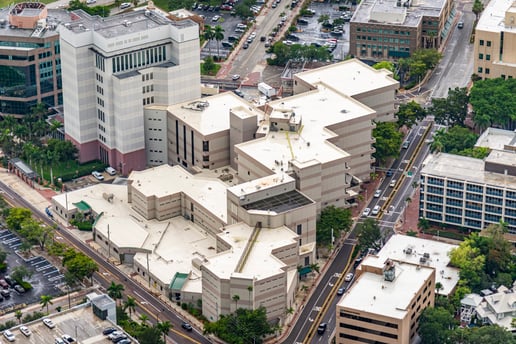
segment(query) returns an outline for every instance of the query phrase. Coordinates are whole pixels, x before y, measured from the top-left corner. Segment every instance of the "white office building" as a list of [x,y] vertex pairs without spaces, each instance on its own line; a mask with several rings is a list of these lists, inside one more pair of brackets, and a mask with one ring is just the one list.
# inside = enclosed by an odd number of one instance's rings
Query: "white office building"
[[[97,159],[109,164],[123,174],[146,167],[143,107],[150,104],[172,104],[200,97],[199,42],[198,24],[190,20],[173,21],[162,11],[149,7],[106,18],[90,15],[81,10],[72,12],[71,21],[60,26],[60,40],[62,59],[65,129],[67,138],[79,148],[79,160],[83,162]],[[161,126],[156,125],[155,130],[163,130]]]

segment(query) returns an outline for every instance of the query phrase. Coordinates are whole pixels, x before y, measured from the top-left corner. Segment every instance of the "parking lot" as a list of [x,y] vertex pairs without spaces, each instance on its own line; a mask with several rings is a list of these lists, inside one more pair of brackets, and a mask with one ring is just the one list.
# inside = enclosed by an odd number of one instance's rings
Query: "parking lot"
[[11,285],[8,289],[11,296],[0,301],[0,309],[5,309],[15,305],[25,303],[25,304],[38,303],[41,295],[46,295],[55,296],[60,294],[59,285],[63,283],[64,277],[55,266],[42,257],[38,256],[32,257],[26,260],[16,253],[22,243],[20,239],[13,233],[6,229],[0,229],[0,240],[3,250],[8,253],[6,261],[9,270],[3,275],[8,275],[12,268],[21,265],[25,266],[28,270],[33,272],[32,276],[26,280],[34,287],[29,291],[22,293],[15,291]]
[[[291,40],[287,37],[285,41],[288,44],[312,44],[320,46],[330,46],[336,43],[331,49],[333,55],[335,60],[343,60],[349,52],[349,21],[352,11],[345,10],[343,5],[329,2],[312,2],[309,7],[312,11],[313,15],[300,17],[298,21],[290,23],[298,28],[298,32],[295,32]],[[192,12],[196,13],[204,18],[205,24],[213,27],[220,25],[224,30],[224,39],[221,41],[211,40],[204,47],[201,52],[201,59],[211,55],[218,55],[225,58],[229,55],[232,45],[236,43],[245,32],[245,29],[239,28],[238,24],[242,23],[241,18],[231,15],[229,11],[219,10],[215,7],[210,11],[211,7],[206,8],[206,5],[199,4]],[[339,18],[347,18],[341,29],[324,32],[322,24],[317,21],[323,15],[328,16],[330,23]],[[289,6],[286,6],[284,12],[287,17],[290,12]],[[255,9],[260,9],[264,11],[259,4]],[[289,5],[287,3],[280,6]],[[245,43],[242,47],[246,48]]]

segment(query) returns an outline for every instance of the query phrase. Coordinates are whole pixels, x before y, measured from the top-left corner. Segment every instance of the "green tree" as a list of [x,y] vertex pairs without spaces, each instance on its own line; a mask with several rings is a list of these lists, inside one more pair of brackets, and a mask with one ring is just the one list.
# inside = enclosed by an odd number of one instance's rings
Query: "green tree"
[[112,298],[116,300],[121,300],[123,296],[122,292],[123,292],[125,288],[124,287],[122,284],[116,284],[113,280],[110,285],[107,289],[108,295]]
[[46,306],[47,315],[49,312],[49,305],[53,305],[53,301],[52,303],[53,297],[50,295],[41,295],[40,297],[40,301],[41,309],[45,308]]
[[54,228],[45,225],[41,222],[32,218],[28,218],[22,222],[21,227],[19,231],[21,235],[25,237],[31,244],[38,245],[42,251],[44,250],[46,245],[52,241],[53,236]]
[[255,3],[247,4],[250,2],[243,1],[245,2],[238,3],[234,8],[236,15],[243,19],[244,19],[255,16],[253,15],[255,14],[251,11],[250,7]]
[[16,310],[15,312],[15,316],[18,321],[19,324],[21,324],[21,321],[23,314],[21,310]]
[[133,312],[135,311],[136,307],[136,302],[135,298],[128,296],[126,301],[124,303],[123,310],[129,310],[129,317],[131,318]]
[[98,266],[94,260],[82,253],[77,253],[73,258],[66,262],[66,266],[69,271],[76,276],[79,281],[87,277],[91,279],[96,271],[98,271]]
[[474,111],[473,118],[476,125],[481,129],[485,129],[490,125],[512,130],[515,126],[516,116],[516,101],[514,94],[516,91],[516,79],[513,78],[505,80],[501,78],[489,79],[476,81],[470,91],[470,101]]
[[21,284],[21,282],[23,282],[25,278],[29,278],[32,276],[32,272],[28,270],[25,266],[21,265],[18,265],[12,269],[10,276],[16,281]]
[[467,327],[463,329],[457,329],[450,335],[450,343],[471,344],[498,344],[502,343],[507,344],[516,344],[516,339],[513,334],[504,328],[497,325],[488,325],[490,326],[475,327],[471,328]]
[[473,6],[472,7],[472,11],[476,16],[476,21],[478,21],[479,15],[482,11],[483,11],[484,7],[483,3],[479,0],[474,0]]
[[138,342],[141,344],[162,344],[166,343],[163,340],[162,333],[158,327],[156,326],[148,327],[150,326],[143,326],[140,330],[137,336],[138,338]]
[[410,128],[419,121],[425,118],[427,114],[425,109],[419,104],[414,101],[411,101],[405,104],[404,103],[400,104],[397,114],[396,113],[397,119],[397,123],[398,127],[406,126]]
[[149,317],[145,314],[140,314],[138,319],[140,320],[142,326],[146,327],[148,326],[147,322],[149,321]]
[[452,314],[451,314],[445,309],[440,307],[432,308],[434,307],[429,307],[424,309],[421,315],[419,326],[420,326],[419,333],[423,343],[428,344],[441,344],[446,343],[450,333],[456,324]]
[[204,28],[203,37],[206,41],[208,45],[209,51],[209,55],[212,56],[211,49],[210,41],[214,38],[214,33],[215,35],[213,28],[209,25],[205,25]]
[[166,321],[162,322],[158,322],[156,325],[163,335],[163,342],[166,343],[166,337],[173,326],[172,325],[169,321]]
[[318,244],[325,245],[332,244],[332,228],[334,238],[339,238],[342,232],[347,232],[350,230],[352,223],[352,215],[350,209],[343,209],[332,206],[328,206],[321,211],[321,215],[319,220],[316,224],[316,240]]
[[[186,9],[190,9],[194,3],[194,0],[169,0],[167,5],[169,11],[172,11],[185,8]],[[134,1],[136,0],[132,0]]]
[[204,329],[204,334],[213,334],[229,344],[241,344],[254,343],[259,344],[263,343],[263,338],[268,335],[274,333],[274,328],[267,321],[265,307],[261,307],[254,310],[250,310],[242,308],[237,309],[237,311],[231,314],[221,316],[219,320],[215,322],[206,323]]
[[232,300],[235,301],[235,309],[238,309],[238,301],[240,300],[240,296],[236,294],[232,296]]
[[220,59],[220,54],[219,50],[220,46],[220,42],[224,39],[224,32],[225,30],[220,25],[216,25],[214,30],[213,33],[213,38],[216,40],[217,44],[217,55]]
[[21,227],[22,222],[23,222],[28,219],[31,218],[32,214],[30,210],[25,208],[11,208],[8,215],[6,219],[6,223],[9,229],[16,231],[19,231]]
[[357,233],[358,246],[361,250],[367,248],[373,248],[377,250],[381,248],[381,243],[383,239],[379,224],[377,220],[372,218],[366,218],[362,223],[358,223],[356,227],[358,235]]
[[452,126],[456,125],[465,126],[464,122],[468,113],[468,109],[469,97],[467,88],[457,88],[449,90],[447,98],[436,98],[432,99],[432,103],[427,112],[434,115],[436,124]]
[[203,73],[208,74],[209,74],[213,73],[216,67],[216,65],[214,62],[213,57],[209,56],[208,56],[204,59],[204,64],[203,62],[202,67]]
[[473,148],[477,140],[478,136],[467,128],[459,126],[453,126],[446,131],[445,129],[440,129],[435,132],[434,137],[434,141],[432,142],[430,147],[431,151],[436,151],[438,146],[441,144],[440,151],[453,154],[458,154]]
[[376,140],[374,146],[376,150],[373,155],[380,164],[384,164],[387,159],[393,157],[397,157],[399,154],[403,136],[398,130],[396,123],[388,122],[380,122],[376,123],[376,127],[373,131],[373,135]]

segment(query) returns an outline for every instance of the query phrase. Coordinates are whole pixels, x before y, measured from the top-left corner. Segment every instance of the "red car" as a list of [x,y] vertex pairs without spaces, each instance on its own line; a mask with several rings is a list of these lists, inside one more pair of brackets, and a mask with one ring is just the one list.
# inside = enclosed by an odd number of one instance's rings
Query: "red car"
[[230,5],[226,4],[221,6],[221,10],[228,11],[230,11],[234,8]]

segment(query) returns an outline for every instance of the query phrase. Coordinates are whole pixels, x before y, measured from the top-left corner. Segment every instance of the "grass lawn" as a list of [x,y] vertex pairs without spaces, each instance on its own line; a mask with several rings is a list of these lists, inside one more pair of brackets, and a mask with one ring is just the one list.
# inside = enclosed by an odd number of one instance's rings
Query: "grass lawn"
[[83,164],[80,164],[76,161],[69,161],[65,162],[60,162],[55,164],[51,166],[42,166],[44,167],[31,165],[31,168],[40,175],[43,174],[43,178],[47,181],[50,181],[51,177],[51,170],[54,179],[61,178],[64,182],[83,176],[88,175],[94,170],[102,171],[107,165],[99,161],[95,161]]

